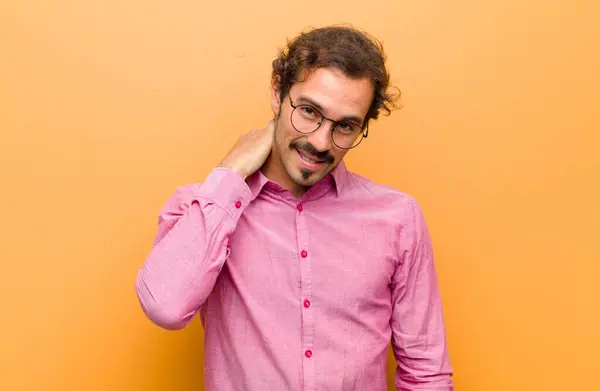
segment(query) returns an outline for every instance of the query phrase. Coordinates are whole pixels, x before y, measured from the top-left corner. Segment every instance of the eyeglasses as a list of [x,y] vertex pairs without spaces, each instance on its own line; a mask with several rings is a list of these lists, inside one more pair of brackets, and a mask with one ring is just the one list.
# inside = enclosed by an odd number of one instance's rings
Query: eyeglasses
[[344,121],[336,121],[326,117],[317,109],[311,105],[306,104],[294,105],[290,96],[288,95],[293,110],[291,114],[291,123],[295,130],[303,134],[309,134],[318,130],[325,120],[331,121],[333,124],[331,130],[331,135],[333,144],[342,149],[350,149],[359,145],[363,138],[368,137],[368,127],[362,126],[355,123]]

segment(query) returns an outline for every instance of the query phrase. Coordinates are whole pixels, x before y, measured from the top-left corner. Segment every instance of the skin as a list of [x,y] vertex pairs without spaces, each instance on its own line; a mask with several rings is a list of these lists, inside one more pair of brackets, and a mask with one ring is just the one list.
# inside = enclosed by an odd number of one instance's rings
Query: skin
[[289,92],[289,96],[285,96],[281,100],[277,78],[272,82],[270,95],[271,107],[275,118],[263,129],[257,129],[241,137],[224,159],[220,166],[232,168],[245,179],[259,168],[266,177],[278,183],[297,197],[301,196],[312,186],[333,170],[343,159],[348,151],[337,147],[331,142],[331,132],[332,122],[325,120],[318,130],[310,134],[301,134],[294,129],[290,119],[293,108],[290,103],[290,95],[294,105],[310,103],[314,103],[324,116],[339,121],[353,118],[362,123],[367,114],[373,98],[373,86],[368,78],[353,79],[338,70],[327,68],[321,68],[312,72],[300,82],[294,83]]
[[[262,168],[263,173],[269,178],[299,197],[311,186],[323,178],[341,162],[348,151],[337,147],[331,142],[331,129],[333,123],[326,120],[316,132],[306,135],[296,132],[291,123],[290,116],[293,108],[287,95],[281,100],[276,78],[271,87],[271,106],[276,119],[272,152]],[[373,88],[369,78],[353,79],[336,70],[324,68],[320,68],[311,73],[304,81],[294,84],[288,93],[294,104],[316,103],[324,116],[338,121],[354,117],[359,123],[363,122],[373,98]],[[317,164],[309,163],[302,159],[301,154],[317,162]]]

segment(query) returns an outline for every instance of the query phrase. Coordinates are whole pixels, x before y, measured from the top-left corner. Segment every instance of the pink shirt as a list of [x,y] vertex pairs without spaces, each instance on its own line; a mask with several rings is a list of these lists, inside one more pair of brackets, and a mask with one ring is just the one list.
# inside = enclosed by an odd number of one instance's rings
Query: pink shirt
[[397,360],[396,384],[399,390],[452,391],[453,387],[441,303],[429,234],[419,206],[413,198],[394,189],[373,183],[351,172],[341,163],[331,174],[315,185],[299,199],[258,172],[245,181],[230,169],[215,168],[203,183],[178,188],[161,211],[155,243],[136,280],[136,289],[144,312],[156,324],[167,329],[181,329],[199,313],[205,330],[205,381],[207,391],[305,390],[310,391],[386,391],[386,358],[390,340]]

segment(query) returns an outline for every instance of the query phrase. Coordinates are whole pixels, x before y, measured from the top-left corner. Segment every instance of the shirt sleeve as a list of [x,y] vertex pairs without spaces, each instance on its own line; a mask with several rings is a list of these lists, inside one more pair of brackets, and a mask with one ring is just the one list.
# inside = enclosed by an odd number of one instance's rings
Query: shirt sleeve
[[412,201],[405,218],[401,225],[398,243],[399,251],[398,263],[391,286],[393,311],[391,320],[392,334],[392,346],[397,365],[395,384],[399,391],[453,391],[452,371],[447,347],[441,300],[434,263],[431,239],[421,211],[416,201]]
[[160,212],[158,220],[158,230],[151,250],[137,275],[135,283],[136,292],[142,308],[147,317],[157,325],[170,330],[182,329],[193,319],[211,292],[229,253],[228,239],[235,229],[241,215],[251,198],[251,191],[241,176],[226,168],[215,168],[209,175],[204,183],[180,187],[168,200]]

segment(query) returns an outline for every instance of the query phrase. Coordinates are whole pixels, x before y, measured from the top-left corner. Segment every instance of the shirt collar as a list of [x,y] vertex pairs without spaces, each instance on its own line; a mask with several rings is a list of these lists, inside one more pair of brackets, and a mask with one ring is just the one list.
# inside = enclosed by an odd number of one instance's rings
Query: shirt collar
[[246,179],[247,186],[248,185],[251,191],[251,201],[254,201],[260,193],[265,185],[271,181],[260,171],[262,170],[256,170],[258,171],[251,175]]
[[334,180],[334,184],[336,188],[337,195],[339,196],[341,192],[347,183],[348,173],[346,166],[344,161],[342,160],[331,173]]
[[[341,161],[334,170],[321,180],[321,182],[332,182],[338,196],[343,189],[347,181],[347,169],[344,161]],[[246,181],[251,191],[251,200],[253,201],[259,195],[265,185],[279,186],[271,181],[259,170],[256,172],[248,177]],[[313,186],[320,185],[318,183]]]

